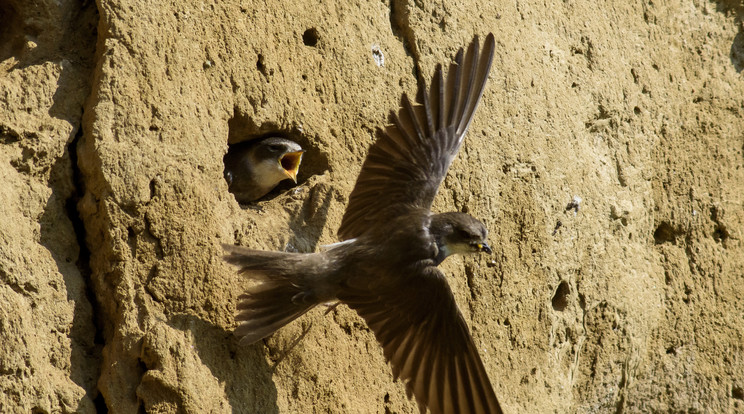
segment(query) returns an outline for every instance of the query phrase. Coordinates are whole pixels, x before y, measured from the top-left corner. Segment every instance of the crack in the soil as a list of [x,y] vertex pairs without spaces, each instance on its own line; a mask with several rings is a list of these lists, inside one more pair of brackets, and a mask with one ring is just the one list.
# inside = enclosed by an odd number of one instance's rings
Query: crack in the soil
[[390,5],[390,21],[393,34],[400,38],[406,51],[414,59],[414,70],[416,79],[421,79],[420,56],[417,46],[415,34],[410,25],[410,5],[408,0],[391,0]]
[[[95,357],[98,361],[102,361],[101,350],[105,344],[103,333],[103,323],[101,319],[102,313],[93,287],[92,272],[90,265],[91,253],[86,242],[86,229],[77,206],[85,191],[85,185],[82,173],[78,165],[78,157],[77,148],[83,134],[82,125],[78,125],[76,134],[73,140],[68,144],[67,151],[69,155],[72,172],[73,190],[65,203],[66,214],[73,227],[79,249],[78,257],[75,264],[78,269],[85,284],[85,294],[92,310],[92,323],[95,329],[94,336],[94,341],[97,351]],[[96,394],[93,400],[97,413],[107,413],[108,411],[103,395],[97,389],[93,390]]]

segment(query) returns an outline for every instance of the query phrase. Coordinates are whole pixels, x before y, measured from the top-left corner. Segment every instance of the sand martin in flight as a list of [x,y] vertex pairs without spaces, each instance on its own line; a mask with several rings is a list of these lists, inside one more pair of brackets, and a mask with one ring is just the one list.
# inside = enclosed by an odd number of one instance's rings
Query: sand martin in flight
[[390,362],[394,376],[402,380],[423,411],[427,409],[434,413],[500,413],[501,409],[475,344],[445,276],[437,266],[451,254],[490,252],[485,225],[464,212],[432,213],[430,209],[435,195],[462,143],[484,90],[494,52],[494,37],[489,33],[481,50],[476,36],[465,53],[460,49],[444,77],[441,65],[436,68],[429,89],[423,82],[419,85],[417,103],[411,103],[404,93],[398,113],[391,112],[390,123],[371,147],[363,165],[338,231],[341,242],[317,253],[296,253],[260,251],[225,245],[228,255],[224,258],[254,283],[238,298],[235,333],[242,343],[255,343],[323,302],[339,301],[357,312],[366,322],[382,346],[385,358]]

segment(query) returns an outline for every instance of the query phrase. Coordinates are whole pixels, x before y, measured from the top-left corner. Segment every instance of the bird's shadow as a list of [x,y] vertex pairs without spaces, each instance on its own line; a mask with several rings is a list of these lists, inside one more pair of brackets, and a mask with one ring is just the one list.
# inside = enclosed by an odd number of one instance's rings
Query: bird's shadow
[[[334,200],[340,201],[342,197],[339,191],[326,183],[315,178],[310,178],[311,182],[306,184],[309,188],[308,193],[302,200],[302,204],[298,207],[294,206],[290,216],[288,226],[291,231],[288,241],[284,247],[285,251],[308,253],[315,251],[327,222],[330,208]],[[280,195],[276,188],[259,203],[241,204],[241,208],[245,210],[263,211],[263,203]]]
[[324,183],[317,183],[311,187],[308,195],[304,200],[302,206],[293,213],[290,218],[289,228],[293,230],[288,243],[291,250],[295,250],[299,252],[313,252],[317,247],[327,221],[330,207],[335,198],[337,198],[341,195],[334,188]]
[[239,340],[229,331],[193,315],[176,315],[169,318],[168,325],[175,329],[192,332],[194,340],[194,348],[201,361],[224,386],[225,395],[234,413],[256,413],[279,414],[279,409],[277,403],[277,390],[272,378],[274,367],[268,363],[263,351],[261,343],[246,346],[239,344]]

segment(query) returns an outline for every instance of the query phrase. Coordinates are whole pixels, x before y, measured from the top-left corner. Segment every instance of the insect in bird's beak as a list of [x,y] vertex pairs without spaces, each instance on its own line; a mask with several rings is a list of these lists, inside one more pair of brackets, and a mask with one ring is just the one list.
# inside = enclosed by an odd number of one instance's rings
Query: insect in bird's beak
[[483,242],[485,243],[478,243],[475,245],[477,248],[477,250],[491,255],[492,251],[490,247],[487,243]]
[[296,183],[297,181],[297,176],[302,157],[305,151],[301,150],[302,151],[290,152],[285,154],[280,157],[279,162],[284,170],[286,175],[290,178]]

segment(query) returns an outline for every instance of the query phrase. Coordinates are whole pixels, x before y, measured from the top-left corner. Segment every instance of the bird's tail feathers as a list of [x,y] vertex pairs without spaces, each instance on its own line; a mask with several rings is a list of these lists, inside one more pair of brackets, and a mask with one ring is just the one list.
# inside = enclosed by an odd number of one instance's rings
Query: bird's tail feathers
[[292,253],[254,250],[238,246],[222,245],[228,253],[224,258],[229,263],[238,267],[240,274],[246,276],[256,283],[250,286],[238,298],[235,320],[238,324],[235,333],[242,344],[250,344],[265,338],[313,308],[317,303],[302,282],[305,275],[302,274],[303,260],[307,255]]

